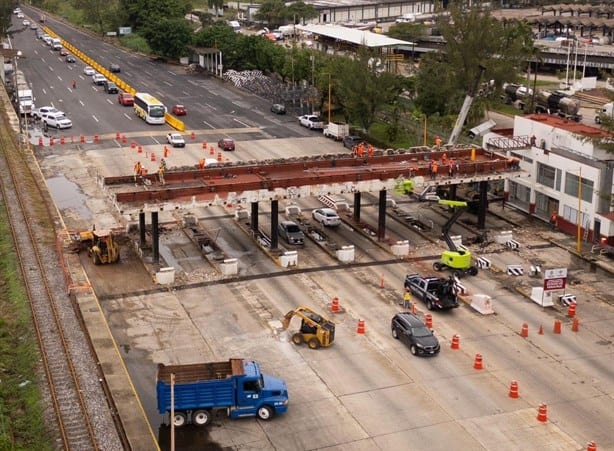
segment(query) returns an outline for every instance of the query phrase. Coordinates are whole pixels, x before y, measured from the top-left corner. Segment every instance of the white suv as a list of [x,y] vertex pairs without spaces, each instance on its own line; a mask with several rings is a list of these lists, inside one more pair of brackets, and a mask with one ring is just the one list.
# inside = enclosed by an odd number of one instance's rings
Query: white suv
[[42,115],[42,121],[44,125],[58,129],[72,128],[72,121],[66,117],[63,112],[56,112],[54,113],[47,113]]
[[97,73],[95,73],[92,77],[93,83],[96,85],[103,85],[105,81],[107,81],[106,77],[104,75]]
[[64,114],[63,112],[51,106],[43,106],[32,111],[32,115],[36,118],[41,119],[43,115],[51,113],[59,113]]

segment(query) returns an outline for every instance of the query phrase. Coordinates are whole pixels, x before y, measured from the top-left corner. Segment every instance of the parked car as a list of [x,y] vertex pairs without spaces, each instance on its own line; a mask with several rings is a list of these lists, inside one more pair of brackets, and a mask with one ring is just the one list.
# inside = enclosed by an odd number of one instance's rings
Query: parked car
[[183,137],[178,133],[168,133],[167,136],[167,142],[173,147],[185,147],[185,141]]
[[271,107],[271,112],[275,113],[276,114],[286,114],[286,110],[285,105],[281,104],[273,104]]
[[288,244],[293,245],[297,245],[301,246],[305,244],[305,237],[303,232],[300,228],[295,222],[291,221],[281,221],[278,227],[278,232],[279,236],[283,238]]
[[435,355],[439,353],[440,349],[440,345],[438,340],[430,329],[428,329],[422,320],[416,315],[409,312],[402,312],[394,315],[391,321],[391,330],[392,336],[406,344],[409,348],[412,355]]
[[341,224],[341,219],[333,208],[321,208],[313,211],[312,216],[314,220],[320,223],[324,226],[328,226],[335,227]]
[[105,76],[101,74],[97,73],[96,72],[93,76],[92,74],[92,80],[95,85],[97,85],[102,86],[107,80]]
[[85,67],[83,71],[86,76],[92,76],[97,73],[96,72],[91,66],[85,66]]
[[118,96],[118,102],[122,105],[126,106],[130,106],[134,105],[134,99],[132,95],[128,93],[124,92],[120,92]]
[[120,91],[119,90],[117,86],[114,82],[107,80],[105,80],[102,85],[105,92],[109,94],[116,94]]
[[32,24],[31,23],[29,20],[25,19],[22,23],[24,27],[28,27]]
[[68,56],[69,52],[64,48],[61,48],[60,51],[60,55],[63,56]]
[[187,114],[187,110],[185,106],[181,104],[177,104],[172,107],[172,113],[177,116],[182,116]]
[[31,23],[30,25],[30,29],[33,30],[37,30],[38,28],[38,27],[35,23]]
[[51,106],[43,106],[32,111],[32,116],[38,119],[41,119],[43,115],[49,114],[52,113],[59,113],[64,114],[63,112]]
[[69,63],[76,63],[76,58],[72,55],[67,55],[65,59],[66,62]]
[[108,68],[109,72],[114,73],[120,73],[121,71],[121,69],[119,65],[114,63],[111,63]]
[[55,112],[53,113],[49,113],[43,114],[42,118],[42,122],[44,126],[52,127],[58,129],[72,128],[72,121],[66,117],[63,112]]
[[304,115],[299,117],[299,125],[303,126],[313,130],[318,129],[323,129],[324,125],[323,121],[321,120],[319,116],[315,115]]
[[223,138],[218,141],[218,147],[225,151],[234,151],[235,149],[235,144],[233,139],[229,138]]
[[363,140],[360,136],[356,136],[350,135],[349,136],[345,136],[342,141],[345,148],[352,149],[357,145],[364,141]]

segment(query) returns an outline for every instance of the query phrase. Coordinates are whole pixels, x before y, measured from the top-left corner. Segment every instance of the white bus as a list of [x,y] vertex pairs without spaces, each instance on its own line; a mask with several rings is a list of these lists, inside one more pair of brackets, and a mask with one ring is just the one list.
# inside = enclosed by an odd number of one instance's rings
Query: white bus
[[161,102],[151,95],[147,93],[136,93],[134,97],[134,109],[137,115],[149,124],[165,124],[165,114],[167,110],[165,106]]

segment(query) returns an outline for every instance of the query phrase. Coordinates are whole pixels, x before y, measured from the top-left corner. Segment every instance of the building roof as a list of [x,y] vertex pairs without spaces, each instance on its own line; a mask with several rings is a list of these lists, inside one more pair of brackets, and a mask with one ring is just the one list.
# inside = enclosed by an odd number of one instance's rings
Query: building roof
[[329,25],[309,24],[307,25],[296,25],[297,29],[330,38],[372,48],[383,47],[390,47],[402,45],[413,45],[412,42],[405,41],[388,37],[381,34],[335,25]]
[[575,121],[543,113],[545,114],[531,114],[522,117],[524,117],[537,122],[557,128],[565,130],[577,135],[593,138],[603,138],[610,137],[612,134],[600,128],[585,124],[580,123]]

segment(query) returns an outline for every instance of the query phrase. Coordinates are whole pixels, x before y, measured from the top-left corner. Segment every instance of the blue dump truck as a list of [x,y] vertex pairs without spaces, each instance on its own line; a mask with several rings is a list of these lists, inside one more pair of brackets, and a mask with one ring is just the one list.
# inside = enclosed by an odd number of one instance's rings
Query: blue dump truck
[[176,428],[189,423],[202,426],[208,424],[215,409],[226,409],[229,416],[233,419],[250,416],[256,416],[263,420],[268,420],[277,414],[287,412],[288,393],[285,381],[266,374],[261,373],[259,363],[242,359],[229,359],[229,361],[182,365],[158,365],[157,380],[157,395],[158,411],[162,414],[171,413],[171,379],[174,378],[174,416],[173,421]]

